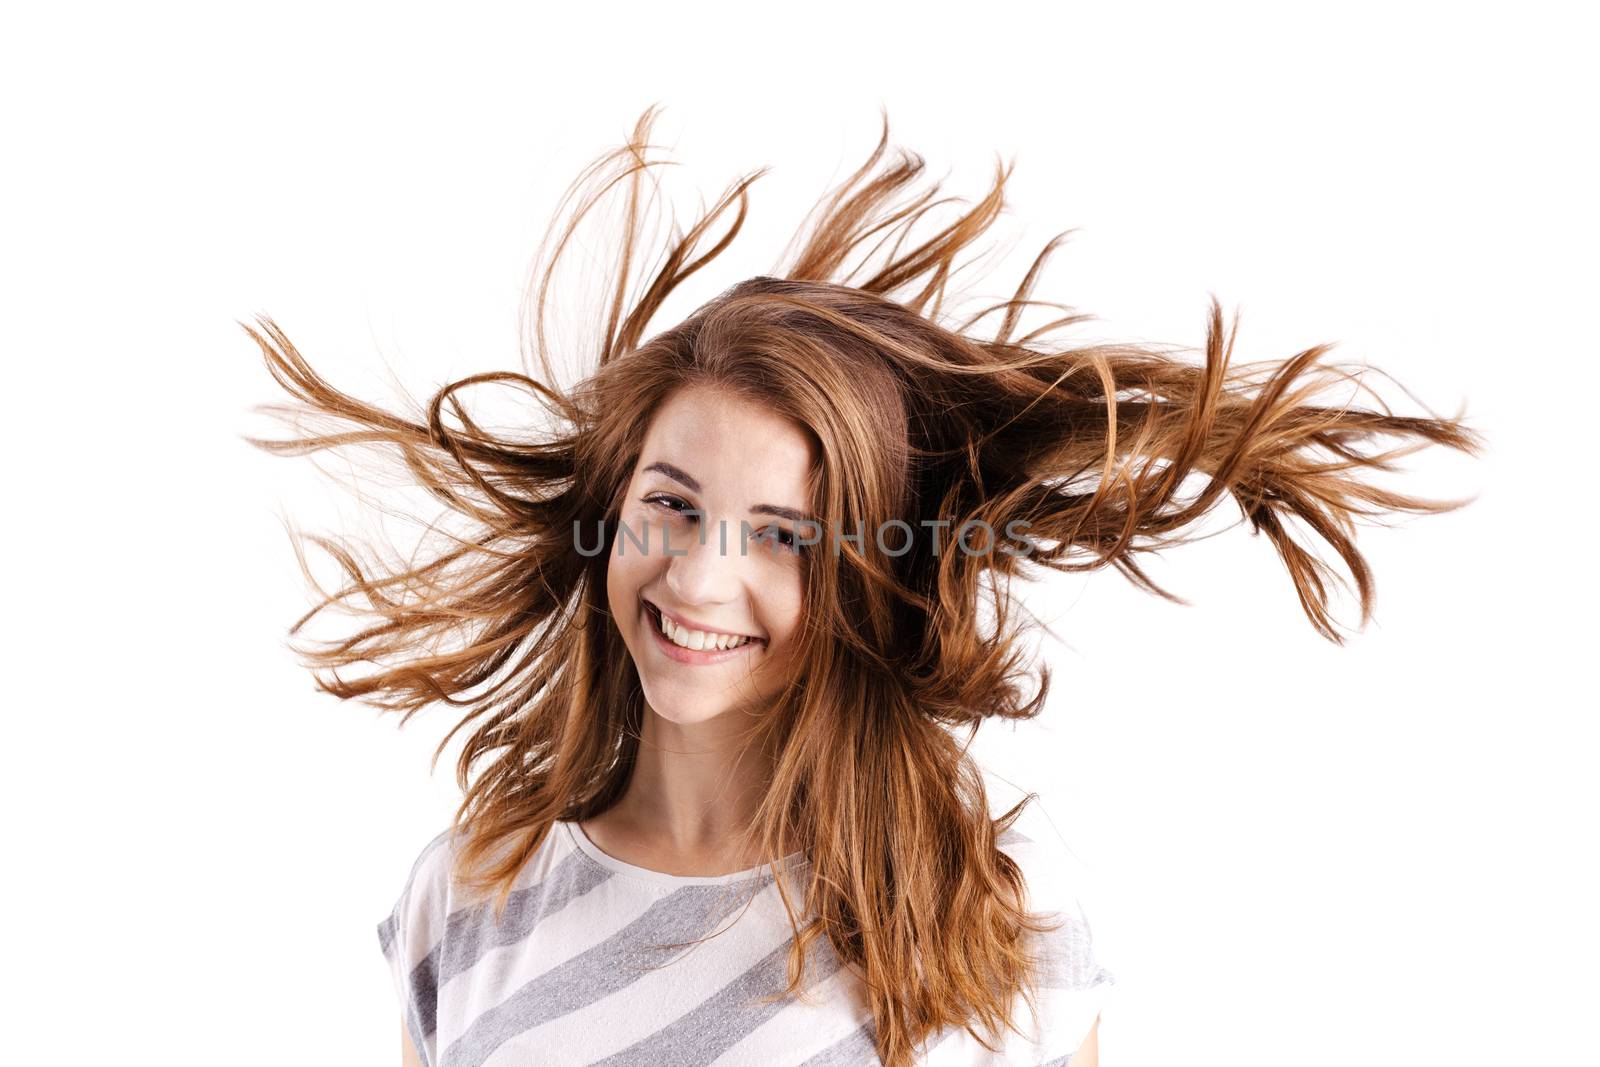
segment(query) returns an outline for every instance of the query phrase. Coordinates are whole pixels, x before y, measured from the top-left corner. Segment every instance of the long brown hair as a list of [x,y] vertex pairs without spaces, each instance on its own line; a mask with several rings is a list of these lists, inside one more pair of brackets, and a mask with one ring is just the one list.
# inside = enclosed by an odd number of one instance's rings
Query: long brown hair
[[[994,819],[966,744],[982,720],[1031,718],[1043,708],[1051,673],[1031,674],[1005,584],[1012,577],[1113,566],[1149,592],[1176,600],[1141,571],[1139,555],[1184,541],[1196,520],[1229,497],[1285,561],[1309,621],[1327,640],[1343,642],[1329,611],[1331,568],[1291,536],[1292,519],[1329,544],[1353,577],[1366,626],[1374,581],[1354,541],[1356,515],[1445,511],[1470,502],[1414,499],[1361,480],[1430,442],[1475,454],[1483,442],[1456,417],[1416,417],[1315,399],[1340,382],[1370,393],[1359,369],[1340,369],[1320,344],[1279,363],[1231,365],[1232,340],[1213,296],[1202,361],[1145,345],[1047,343],[1046,335],[1087,317],[1029,294],[1062,233],[1041,250],[1012,296],[958,322],[942,312],[958,256],[1000,216],[1009,167],[999,168],[989,193],[927,239],[901,250],[941,185],[899,204],[925,165],[909,151],[873,176],[888,142],[888,122],[867,162],[822,200],[789,265],[729,287],[677,325],[644,339],[667,295],[727,248],[746,217],[746,189],[766,168],[743,177],[670,248],[635,300],[626,295],[637,260],[641,183],[661,161],[647,158],[655,106],[641,114],[629,143],[601,157],[572,184],[548,232],[525,299],[525,338],[545,373],[485,372],[444,386],[410,419],[343,394],[318,376],[270,317],[244,327],[299,408],[264,407],[333,422],[327,432],[252,444],[283,455],[372,443],[398,448],[408,476],[470,525],[424,562],[368,569],[342,540],[314,536],[350,577],[289,630],[336,603],[376,621],[347,639],[302,651],[322,690],[402,713],[440,702],[462,712],[433,758],[469,723],[477,723],[459,758],[456,880],[477,894],[494,893],[497,919],[518,873],[558,819],[590,819],[618,800],[627,785],[645,709],[634,666],[606,609],[606,552],[577,550],[610,529],[654,410],[679,387],[704,383],[756,400],[812,433],[820,455],[814,511],[831,529],[868,535],[806,556],[798,672],[771,709],[751,722],[749,739],[770,761],[770,783],[747,840],[775,865],[785,842],[801,842],[810,867],[801,916],[783,892],[795,932],[788,991],[801,989],[807,947],[821,937],[865,982],[883,1063],[902,1067],[930,1034],[964,1025],[981,1041],[1010,1024],[1015,994],[1033,995],[1036,961],[1027,934],[1048,929],[1024,908],[1022,872],[997,842],[1028,800]],[[583,339],[595,364],[575,387],[557,387],[545,320],[554,271],[580,220],[614,187],[626,184],[625,231],[597,335]],[[495,433],[473,420],[457,393],[489,383],[523,390],[540,405],[538,434]],[[997,551],[952,551],[955,534],[976,524],[1028,536]],[[1068,312],[1016,337],[1022,316],[1035,305]],[[727,232],[701,253],[714,222],[737,207]],[[359,662],[377,667],[363,678],[336,673]],[[545,258],[573,197],[583,197]],[[1204,486],[1186,497],[1179,491],[1197,474]]]

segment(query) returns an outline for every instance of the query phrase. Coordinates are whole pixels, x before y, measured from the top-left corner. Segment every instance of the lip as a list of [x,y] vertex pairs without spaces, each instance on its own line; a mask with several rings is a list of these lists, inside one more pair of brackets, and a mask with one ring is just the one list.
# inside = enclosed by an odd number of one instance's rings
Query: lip
[[[667,656],[677,662],[689,665],[708,665],[722,663],[765,647],[766,640],[758,638],[751,638],[736,648],[711,651],[685,649],[666,638],[654,613],[660,612],[676,622],[694,629],[702,629],[690,624],[674,613],[665,611],[642,597],[641,613],[656,645]],[[707,633],[724,633],[728,632],[707,629]]]
[[762,641],[763,639],[756,635],[721,630],[688,618],[676,612],[667,610],[645,598],[641,598],[648,607],[669,618],[677,624],[688,628],[721,636],[748,637],[753,641]]

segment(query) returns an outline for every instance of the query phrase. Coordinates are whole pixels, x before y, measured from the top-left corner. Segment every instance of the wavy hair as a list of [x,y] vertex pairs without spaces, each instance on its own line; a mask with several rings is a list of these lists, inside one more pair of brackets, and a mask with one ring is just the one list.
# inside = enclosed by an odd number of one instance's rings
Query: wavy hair
[[[1184,604],[1141,571],[1139,555],[1186,541],[1197,520],[1229,498],[1281,556],[1316,632],[1342,644],[1328,607],[1334,571],[1290,534],[1295,519],[1334,550],[1355,581],[1363,628],[1371,616],[1374,580],[1354,541],[1356,516],[1453,510],[1473,500],[1429,501],[1378,488],[1362,477],[1431,442],[1476,455],[1483,441],[1457,417],[1395,415],[1361,379],[1371,367],[1340,368],[1319,344],[1278,363],[1231,365],[1233,339],[1212,296],[1202,361],[1150,345],[1050,343],[1046,335],[1089,317],[1029,295],[1063,232],[1041,249],[1012,296],[959,321],[942,311],[959,257],[1001,214],[1010,167],[998,167],[989,193],[923,241],[907,244],[941,184],[913,195],[925,163],[906,149],[875,175],[889,140],[887,114],[871,157],[806,216],[788,265],[731,286],[674,326],[645,339],[662,301],[727,248],[746,218],[746,190],[767,168],[745,175],[672,244],[635,299],[627,295],[640,250],[643,182],[662,161],[647,157],[655,104],[640,116],[628,143],[592,162],[569,187],[539,249],[523,304],[522,339],[544,373],[484,372],[449,383],[407,418],[343,393],[318,376],[271,317],[242,325],[295,405],[256,408],[324,424],[292,440],[245,439],[278,455],[365,444],[398,449],[406,478],[469,526],[424,561],[364,564],[347,540],[308,535],[338,561],[349,583],[331,593],[318,585],[291,530],[300,567],[322,598],[288,633],[333,604],[374,621],[355,635],[300,650],[320,690],[409,716],[435,702],[461,712],[433,756],[474,723],[455,768],[464,797],[450,828],[462,838],[453,877],[503,910],[515,878],[558,819],[590,819],[621,798],[633,766],[645,707],[636,671],[606,607],[606,552],[578,551],[585,530],[615,530],[617,511],[654,410],[680,387],[708,384],[757,401],[810,432],[820,455],[812,512],[836,530],[910,528],[882,542],[871,536],[805,556],[797,672],[768,712],[753,719],[747,737],[769,761],[770,778],[745,840],[776,866],[784,842],[800,842],[810,866],[800,913],[779,881],[794,932],[786,993],[801,989],[808,945],[822,938],[864,981],[883,1063],[903,1067],[931,1034],[959,1025],[983,1042],[1011,1023],[1015,995],[1034,996],[1037,962],[1028,935],[1050,928],[1026,908],[1022,872],[998,842],[1032,795],[995,819],[967,745],[984,719],[1028,719],[1043,709],[1051,672],[1029,664],[1007,590],[1010,578],[1113,566],[1147,591]],[[545,326],[553,276],[579,222],[617,187],[626,188],[625,228],[603,305],[583,348],[594,363],[571,389],[558,386]],[[537,404],[537,434],[496,433],[476,422],[458,396],[468,385],[520,389]],[[976,524],[1028,533],[1021,551],[939,551],[938,539]],[[1375,409],[1317,399],[1340,382],[1373,396]],[[1035,305],[1067,312],[1017,337],[1021,317]],[[376,668],[357,679],[337,672],[362,662]],[[713,244],[712,225],[738,209]]]

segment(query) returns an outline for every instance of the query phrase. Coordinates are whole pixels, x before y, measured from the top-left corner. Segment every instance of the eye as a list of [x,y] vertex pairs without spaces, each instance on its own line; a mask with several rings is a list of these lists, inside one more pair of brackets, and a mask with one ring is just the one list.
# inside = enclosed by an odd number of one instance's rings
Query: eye
[[762,533],[763,539],[780,547],[783,551],[798,555],[802,548],[796,543],[796,535],[791,531],[782,527],[768,527]]
[[[661,507],[676,515],[683,515],[694,510],[688,503],[678,498],[664,494],[655,494],[642,499],[642,503],[651,504]],[[696,516],[690,514],[691,518]]]

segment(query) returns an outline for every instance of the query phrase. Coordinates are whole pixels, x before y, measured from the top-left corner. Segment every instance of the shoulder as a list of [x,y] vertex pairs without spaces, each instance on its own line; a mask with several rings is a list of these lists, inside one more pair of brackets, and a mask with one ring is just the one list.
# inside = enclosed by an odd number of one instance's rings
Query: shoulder
[[[1084,904],[1087,876],[1082,864],[1071,852],[1048,811],[1035,798],[999,840],[999,848],[1017,864],[1023,878],[1028,911],[1054,928],[1031,936],[1034,956],[1039,962],[1037,995],[1032,1011],[1024,1005],[1015,1021],[1027,1036],[1029,1046],[1045,1059],[1077,1052],[1095,1026],[1117,980],[1102,960]],[[1003,812],[1015,801],[999,806]]]
[[[388,916],[378,926],[379,941],[385,955],[393,954],[413,965],[442,942],[450,929],[463,929],[480,921],[479,909],[489,907],[489,897],[480,892],[473,892],[457,885],[458,866],[470,829],[451,825],[433,836],[418,849]],[[550,826],[536,849],[522,864],[514,886],[521,887],[547,877],[555,866],[576,850],[561,821]],[[497,861],[515,842],[508,838],[489,851],[487,862]]]
[[1022,875],[1028,912],[1051,923],[1053,930],[1035,935],[1041,965],[1040,983],[1054,988],[1082,989],[1113,980],[1097,957],[1092,928],[1082,902],[1080,883],[1070,858],[1059,841],[1052,843],[1048,838],[1031,837],[1013,830],[1000,841],[1000,848],[1017,863]]
[[378,927],[380,946],[387,956],[402,948],[408,956],[415,946],[438,936],[438,925],[451,910],[451,870],[455,859],[454,832],[448,828],[429,839],[418,852],[391,911]]
[[447,827],[428,840],[420,849],[412,865],[407,884],[431,887],[438,882],[448,882],[448,873],[458,851],[457,844],[459,831]]

